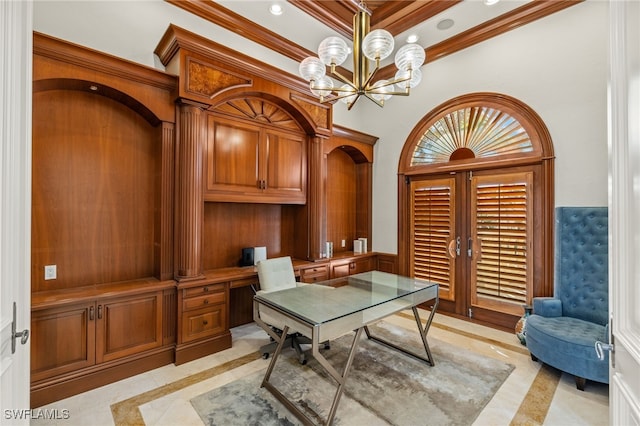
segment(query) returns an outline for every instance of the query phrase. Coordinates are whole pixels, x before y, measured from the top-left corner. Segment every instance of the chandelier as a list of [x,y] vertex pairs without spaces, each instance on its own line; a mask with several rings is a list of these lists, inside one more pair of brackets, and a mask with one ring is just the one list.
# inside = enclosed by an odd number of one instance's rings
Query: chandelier
[[[411,88],[418,85],[422,77],[420,66],[425,62],[425,50],[416,43],[405,44],[396,52],[395,61],[398,70],[392,80],[382,79],[374,81],[374,77],[380,66],[380,62],[386,58],[394,51],[394,38],[387,30],[379,29],[370,32],[370,19],[371,11],[361,1],[358,5],[358,10],[353,19],[353,79],[348,79],[335,68],[342,64],[351,52],[346,42],[341,37],[333,36],[323,39],[318,48],[318,57],[309,57],[301,61],[299,68],[300,75],[309,82],[311,92],[323,102],[339,100],[347,105],[349,110],[361,96],[365,96],[381,107],[393,95],[408,96]],[[332,77],[343,84],[335,88]],[[370,60],[375,63],[374,69],[369,71]],[[326,74],[329,66],[331,77]]]

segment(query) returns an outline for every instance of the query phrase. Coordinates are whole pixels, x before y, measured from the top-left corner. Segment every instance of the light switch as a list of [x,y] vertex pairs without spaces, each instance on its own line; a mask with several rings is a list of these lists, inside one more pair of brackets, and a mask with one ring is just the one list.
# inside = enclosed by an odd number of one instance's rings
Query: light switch
[[44,280],[53,280],[57,278],[57,265],[46,265],[44,268]]

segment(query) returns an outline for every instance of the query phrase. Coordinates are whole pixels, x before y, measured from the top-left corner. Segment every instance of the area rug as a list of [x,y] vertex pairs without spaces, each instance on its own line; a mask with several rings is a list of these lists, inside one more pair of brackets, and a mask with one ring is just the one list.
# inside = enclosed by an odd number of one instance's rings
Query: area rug
[[[367,339],[363,332],[334,420],[334,425],[471,425],[515,367],[429,337],[430,348],[436,364],[433,367]],[[265,361],[265,369],[193,398],[190,402],[206,425],[299,425],[299,420],[282,405],[269,391],[260,387],[266,367]],[[271,377],[271,382],[317,424],[322,424],[326,418],[336,389],[335,382],[311,355],[306,366],[300,365],[292,350],[286,350],[278,360]],[[372,333],[417,353],[424,353],[417,330],[413,333],[400,327],[388,324],[383,321],[371,327]],[[349,334],[331,342],[331,348],[321,352],[338,371],[342,371],[354,334]]]

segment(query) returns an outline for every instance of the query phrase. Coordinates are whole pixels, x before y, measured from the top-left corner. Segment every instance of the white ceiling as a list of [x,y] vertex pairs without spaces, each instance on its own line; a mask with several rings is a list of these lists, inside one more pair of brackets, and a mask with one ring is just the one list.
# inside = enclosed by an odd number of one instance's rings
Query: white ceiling
[[[325,38],[331,35],[336,35],[333,30],[300,10],[289,2],[280,0],[270,1],[222,0],[217,3],[270,30],[313,52],[317,51],[318,44]],[[528,3],[531,0],[502,0],[493,5],[486,5],[483,0],[465,0],[430,19],[395,37],[396,48],[406,43],[406,39],[409,34],[416,34],[420,37],[417,43],[426,48],[464,31]],[[444,19],[451,19],[455,23],[451,28],[444,30],[437,29],[437,24]],[[283,8],[283,13],[278,16],[271,15],[269,8],[272,3],[278,3]],[[349,68],[349,64],[345,63],[345,67]]]
[[[242,37],[241,28],[234,32],[223,29],[214,24],[162,0],[127,1],[113,0],[34,0],[34,30],[150,66],[164,68],[152,53],[169,24],[174,24],[269,63],[293,74],[297,74],[297,64],[293,61],[276,54]],[[217,3],[313,52],[325,37],[336,34],[333,30],[284,0],[276,0],[283,8],[283,15],[273,16],[268,10],[273,1],[261,0],[224,0]],[[481,0],[465,0],[412,29],[420,36],[418,43],[426,48],[456,34],[521,6],[530,0],[502,0],[495,5],[488,6]],[[449,30],[438,30],[436,25],[443,19],[452,19],[455,23]],[[396,36],[396,47],[404,45],[407,33]],[[349,59],[343,66],[351,68]],[[383,65],[392,60],[392,56]]]

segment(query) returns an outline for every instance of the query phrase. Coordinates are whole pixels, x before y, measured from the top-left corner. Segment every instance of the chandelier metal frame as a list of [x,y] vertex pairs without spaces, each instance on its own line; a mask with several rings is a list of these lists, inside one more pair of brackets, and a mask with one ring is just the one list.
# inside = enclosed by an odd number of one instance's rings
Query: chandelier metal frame
[[[321,42],[318,53],[320,58],[310,56],[300,63],[300,73],[310,84],[310,91],[319,98],[322,103],[340,100],[346,104],[349,111],[362,95],[381,107],[385,106],[384,101],[395,95],[400,96],[409,96],[411,88],[416,86],[421,80],[420,66],[424,63],[425,57],[424,48],[414,43],[403,46],[396,54],[395,62],[399,69],[393,79],[373,81],[376,74],[380,68],[380,62],[393,51],[393,37],[388,31],[380,29],[370,32],[370,20],[371,12],[363,2],[355,2],[359,8],[353,19],[353,78],[349,80],[336,69],[345,59],[348,52],[347,44],[338,37],[330,37]],[[333,82],[326,72],[326,67],[330,67],[330,76],[343,84],[341,87],[333,87]],[[369,60],[375,63],[374,69],[369,71]]]

